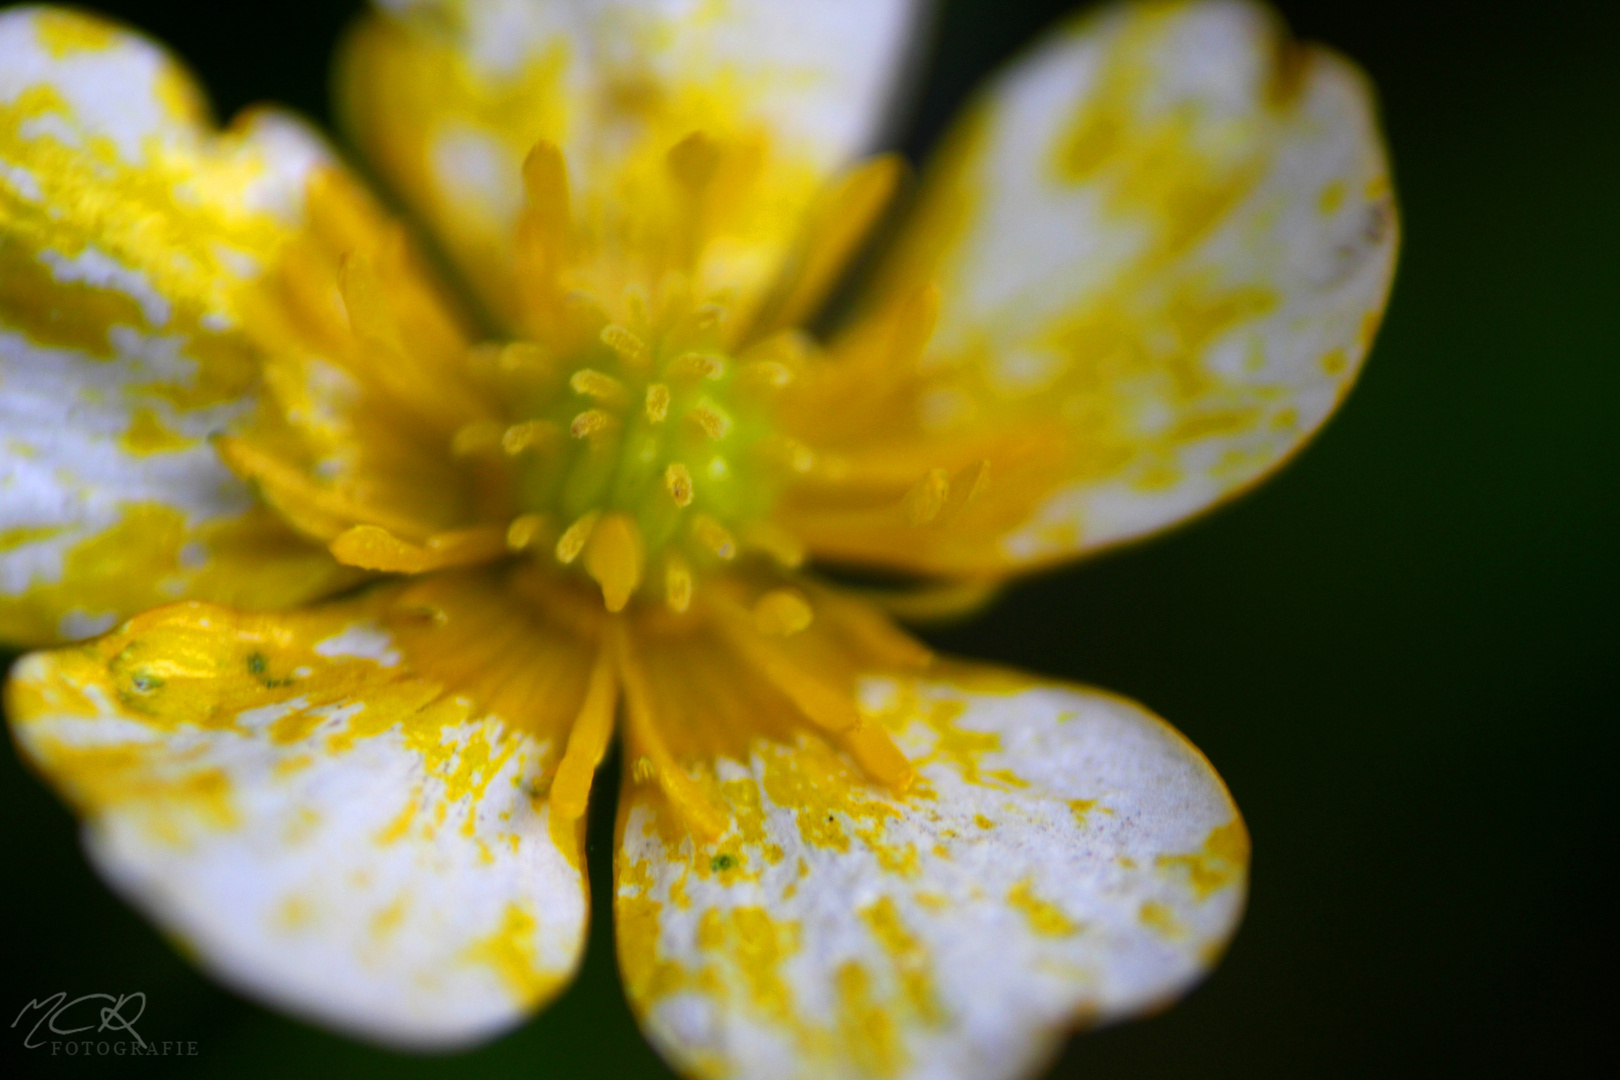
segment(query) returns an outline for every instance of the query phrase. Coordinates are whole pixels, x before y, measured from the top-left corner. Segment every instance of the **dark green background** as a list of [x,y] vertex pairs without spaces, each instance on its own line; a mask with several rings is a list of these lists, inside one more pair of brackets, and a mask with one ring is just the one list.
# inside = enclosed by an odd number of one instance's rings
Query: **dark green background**
[[[1251,911],[1226,962],[1201,990],[1163,1016],[1072,1041],[1053,1075],[1169,1077],[1568,1073],[1615,1017],[1599,981],[1612,978],[1615,840],[1616,556],[1617,455],[1620,78],[1608,5],[1283,3],[1294,29],[1358,58],[1381,89],[1407,241],[1388,319],[1360,388],[1313,448],[1258,493],[1165,538],[1025,584],[971,626],[934,636],[942,648],[1106,686],[1138,698],[1178,724],[1216,762],[1246,814],[1256,844]],[[430,1060],[386,1056],[266,1013],[203,980],[93,878],[78,852],[73,821],[8,752],[0,779],[7,1018],[33,996],[124,989],[148,993],[147,1037],[198,1040],[200,1057],[153,1066],[120,1059],[57,1061],[19,1052],[20,1034],[0,1034],[7,1058],[41,1075],[134,1072],[227,1075],[665,1076],[621,1003],[606,911],[609,814],[595,813],[591,857],[598,916],[579,984],[527,1028],[475,1054]],[[198,69],[224,113],[268,97],[324,117],[327,50],[355,4],[218,4],[210,11],[135,0],[100,5],[167,39]],[[970,85],[1069,5],[961,0],[947,5],[908,148],[924,148]]]

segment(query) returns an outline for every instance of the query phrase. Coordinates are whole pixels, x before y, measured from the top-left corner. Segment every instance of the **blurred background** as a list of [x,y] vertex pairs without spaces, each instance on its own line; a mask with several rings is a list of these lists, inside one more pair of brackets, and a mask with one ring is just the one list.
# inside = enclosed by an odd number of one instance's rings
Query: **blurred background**
[[[1407,240],[1387,322],[1356,393],[1313,446],[1259,492],[1161,539],[1024,584],[977,621],[930,637],[939,648],[1107,687],[1139,699],[1179,726],[1217,764],[1245,813],[1256,845],[1251,911],[1224,965],[1184,1003],[1155,1018],[1074,1040],[1052,1067],[1052,1076],[1268,1077],[1572,1072],[1614,1018],[1600,985],[1612,980],[1616,809],[1617,638],[1620,480],[1620,289],[1620,96],[1612,6],[1557,3],[1430,4],[1300,0],[1279,5],[1298,35],[1335,45],[1369,70],[1381,93]],[[590,853],[597,916],[579,984],[528,1026],[475,1054],[406,1059],[361,1047],[263,1011],[206,981],[96,881],[79,854],[74,821],[7,748],[0,756],[0,901],[5,907],[4,1011],[57,991],[144,990],[147,1037],[197,1040],[195,1059],[49,1059],[20,1051],[21,1034],[0,1035],[7,1062],[39,1075],[305,1076],[668,1077],[639,1036],[618,990],[607,907],[614,771],[604,770]],[[325,119],[328,50],[358,2],[210,5],[105,0],[96,5],[164,39],[195,67],[223,115],[266,98]],[[903,147],[923,154],[971,87],[1072,7],[1060,0],[946,0]]]

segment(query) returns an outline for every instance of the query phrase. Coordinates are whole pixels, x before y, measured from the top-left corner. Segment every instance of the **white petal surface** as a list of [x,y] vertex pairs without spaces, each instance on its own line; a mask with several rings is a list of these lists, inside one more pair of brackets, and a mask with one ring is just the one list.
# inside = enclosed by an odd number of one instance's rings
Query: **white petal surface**
[[41,643],[103,632],[119,619],[164,601],[196,596],[257,606],[292,602],[333,585],[332,561],[254,508],[250,492],[223,467],[205,438],[248,408],[256,371],[252,350],[236,327],[233,292],[295,227],[308,174],[329,158],[318,138],[292,118],[269,113],[253,114],[222,134],[209,129],[199,96],[185,74],[157,46],[90,16],[56,9],[21,7],[0,14],[0,640]]
[[580,957],[588,910],[576,828],[552,829],[543,792],[559,752],[554,737],[531,734],[410,671],[409,644],[378,623],[387,594],[289,616],[247,616],[205,604],[178,605],[139,617],[103,639],[19,660],[6,696],[18,746],[85,816],[90,857],[109,883],[181,940],[214,975],[255,997],[351,1034],[403,1047],[451,1047],[486,1038],[521,1020],[565,985]]
[[755,152],[746,197],[733,196],[726,212],[743,212],[711,251],[708,268],[723,287],[746,294],[774,276],[822,179],[872,144],[884,122],[908,50],[917,40],[919,0],[820,0],[812,5],[742,0],[383,0],[381,18],[355,36],[342,83],[342,101],[358,141],[429,223],[489,304],[510,317],[514,303],[512,239],[523,200],[522,160],[539,139],[559,145],[567,156],[577,215],[604,243],[636,245],[647,173],[677,141],[695,131],[744,140]]
[[[1115,4],[1063,28],[989,85],[957,126],[923,180],[922,198],[881,278],[871,317],[881,321],[927,284],[939,289],[939,323],[913,377],[853,414],[842,404],[804,417],[806,438],[844,424],[853,468],[892,459],[899,444],[925,460],[905,483],[933,465],[955,470],[988,458],[989,482],[977,517],[929,532],[881,520],[850,529],[847,515],[809,515],[799,529],[816,550],[845,559],[871,559],[932,572],[991,572],[1065,558],[1166,527],[1246,488],[1296,451],[1339,405],[1367,352],[1390,286],[1398,238],[1391,186],[1369,84],[1351,64],[1323,48],[1294,45],[1269,11],[1245,2]],[[860,425],[881,414],[882,440],[863,448]]]
[[679,1069],[706,1076],[988,1078],[1020,1076],[1038,1065],[1070,1027],[1151,1011],[1187,989],[1217,958],[1243,910],[1248,851],[1245,829],[1221,781],[1202,756],[1166,724],[1122,698],[986,669],[958,668],[916,682],[879,679],[864,685],[865,705],[918,767],[918,783],[902,797],[864,783],[857,771],[817,742],[793,748],[760,742],[747,763],[724,760],[707,780],[735,823],[715,844],[696,846],[672,821],[651,784],[630,787],[622,810],[616,898],[620,957],[630,999],[652,1039]]

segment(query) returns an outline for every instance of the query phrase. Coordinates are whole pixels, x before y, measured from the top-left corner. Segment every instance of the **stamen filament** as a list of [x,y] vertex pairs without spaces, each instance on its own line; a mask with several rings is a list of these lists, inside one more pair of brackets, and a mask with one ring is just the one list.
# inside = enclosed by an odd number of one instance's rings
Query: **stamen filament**
[[612,734],[618,686],[613,653],[605,640],[600,644],[580,710],[570,732],[566,751],[553,779],[549,799],[553,814],[569,821],[577,820],[585,813],[595,771],[603,757]]
[[[714,839],[724,832],[728,824],[725,812],[714,806],[698,787],[677,764],[662,739],[656,712],[645,674],[635,658],[628,633],[620,619],[608,620],[607,631],[613,646],[620,679],[625,693],[627,735],[642,757],[650,764],[653,775],[675,812],[704,840]],[[645,772],[639,757],[634,768],[637,774]]]

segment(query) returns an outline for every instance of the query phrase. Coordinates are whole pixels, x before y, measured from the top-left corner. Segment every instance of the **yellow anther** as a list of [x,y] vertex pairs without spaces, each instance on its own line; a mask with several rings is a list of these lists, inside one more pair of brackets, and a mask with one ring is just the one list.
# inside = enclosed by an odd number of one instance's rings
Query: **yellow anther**
[[779,526],[763,521],[754,521],[743,526],[742,540],[746,546],[763,551],[779,565],[787,569],[795,569],[803,564],[807,553],[803,542],[796,536]]
[[591,409],[578,414],[570,424],[570,434],[577,439],[582,439],[599,433],[614,425],[615,417],[599,409]]
[[731,533],[715,519],[707,515],[698,515],[692,522],[692,535],[704,548],[723,560],[732,560],[736,554],[736,543]]
[[632,779],[637,784],[646,784],[652,781],[656,776],[656,769],[650,758],[645,755],[637,756],[633,764],[632,771]]
[[643,569],[643,549],[639,530],[628,514],[614,513],[603,517],[591,532],[584,550],[584,565],[586,572],[601,586],[605,607],[610,612],[622,611],[641,582]]
[[509,525],[506,535],[506,544],[511,551],[522,551],[532,546],[545,526],[545,519],[539,514],[524,514],[514,519]]
[[802,442],[785,435],[776,434],[769,436],[758,444],[758,448],[761,453],[775,459],[793,472],[802,475],[807,474],[813,470],[817,462],[817,456],[813,450]]
[[813,611],[805,597],[796,590],[783,588],[766,593],[756,604],[753,611],[755,626],[761,634],[776,636],[790,636],[807,628],[813,621]]
[[608,405],[621,404],[626,400],[627,393],[624,384],[617,379],[592,369],[587,368],[575,371],[570,379],[570,385],[575,393],[589,397]]
[[950,494],[950,484],[948,472],[943,468],[936,467],[929,470],[904,496],[902,508],[907,525],[920,526],[937,519]]
[[699,191],[711,182],[719,166],[720,148],[714,139],[702,131],[694,131],[673,146],[667,155],[667,162],[673,176],[681,185],[693,192]]
[[584,548],[596,525],[599,516],[599,511],[592,510],[579,517],[560,537],[555,548],[555,554],[558,561],[565,565],[572,563]]
[[570,218],[569,189],[566,161],[560,149],[549,141],[541,140],[532,147],[523,164],[522,173],[527,199],[527,214],[534,237],[552,258],[560,257],[565,247]]
[[665,568],[665,585],[666,603],[674,612],[686,612],[690,606],[693,590],[693,577],[691,569],[684,559],[677,554],[671,553],[667,558]]
[[455,432],[451,442],[452,453],[458,457],[464,457],[495,452],[502,447],[505,428],[500,422],[491,420],[481,420],[466,425]]
[[516,456],[555,437],[556,433],[556,425],[548,421],[540,420],[531,420],[510,426],[502,433],[500,444],[505,453],[511,456]]
[[670,361],[667,371],[668,377],[689,379],[704,378],[716,380],[724,375],[726,367],[724,358],[711,353],[695,352],[687,352]]
[[667,385],[660,383],[655,383],[647,387],[645,404],[646,412],[649,421],[656,424],[661,423],[666,419],[670,403],[670,391]]
[[610,324],[602,329],[599,339],[627,363],[638,364],[645,358],[647,350],[645,342],[631,330],[616,324]]
[[513,342],[501,347],[497,362],[500,369],[508,374],[543,371],[548,366],[549,356],[542,347],[530,342]]
[[748,383],[779,390],[793,381],[795,375],[787,365],[775,360],[761,360],[745,364],[739,370],[739,376]]
[[709,438],[717,441],[723,439],[730,430],[730,422],[728,418],[711,407],[699,405],[687,414]]
[[724,320],[726,313],[724,306],[716,303],[707,303],[698,307],[694,312],[692,318],[693,327],[698,330],[706,330],[717,326]]
[[693,481],[689,471],[685,465],[680,463],[672,463],[666,467],[664,478],[666,487],[677,506],[684,508],[692,503],[694,495]]

